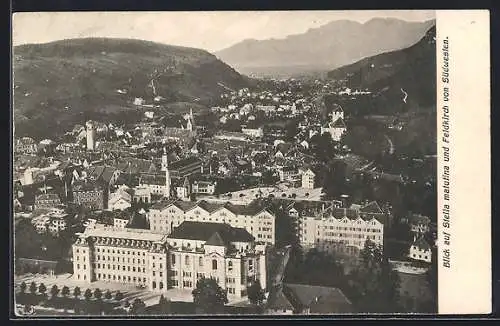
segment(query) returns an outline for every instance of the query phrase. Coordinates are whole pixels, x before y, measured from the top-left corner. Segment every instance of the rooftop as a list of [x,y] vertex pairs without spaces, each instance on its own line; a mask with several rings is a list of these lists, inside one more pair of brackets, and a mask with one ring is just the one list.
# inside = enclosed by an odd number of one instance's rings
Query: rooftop
[[185,221],[175,228],[173,232],[169,236],[169,238],[179,239],[198,240],[206,241],[206,244],[213,245],[227,245],[232,242],[249,242],[254,241],[254,237],[243,228],[234,228],[227,224],[217,223],[197,222]]
[[124,229],[112,227],[112,226],[97,225],[94,227],[87,227],[82,235],[85,237],[95,236],[93,237],[103,237],[124,239],[133,240],[143,240],[157,242],[166,242],[166,235],[161,234],[153,233],[149,230],[133,229]]

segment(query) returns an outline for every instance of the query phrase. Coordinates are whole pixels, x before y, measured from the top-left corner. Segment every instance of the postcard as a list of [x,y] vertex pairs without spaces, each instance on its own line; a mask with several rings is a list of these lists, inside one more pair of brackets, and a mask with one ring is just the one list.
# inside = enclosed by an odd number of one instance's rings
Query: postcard
[[103,317],[161,319],[194,315],[200,318],[236,317],[272,318],[278,315],[325,316],[456,314],[487,314],[492,312],[490,162],[490,28],[488,10],[350,10],[344,11],[56,12],[13,13],[12,25],[12,273],[12,318],[27,319]]

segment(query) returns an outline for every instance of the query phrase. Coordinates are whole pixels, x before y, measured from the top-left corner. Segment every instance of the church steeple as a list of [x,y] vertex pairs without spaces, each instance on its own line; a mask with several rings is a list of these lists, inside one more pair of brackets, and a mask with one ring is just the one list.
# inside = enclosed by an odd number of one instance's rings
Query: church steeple
[[168,159],[165,153],[165,190],[164,197],[166,198],[170,198],[171,188],[171,178],[168,166]]

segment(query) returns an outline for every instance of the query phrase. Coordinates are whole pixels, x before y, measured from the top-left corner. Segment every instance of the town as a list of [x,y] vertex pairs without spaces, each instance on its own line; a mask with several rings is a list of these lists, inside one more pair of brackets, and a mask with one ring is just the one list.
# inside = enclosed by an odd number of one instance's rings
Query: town
[[[406,149],[400,140],[408,122],[400,117],[374,116],[357,107],[364,105],[372,96],[369,89],[349,89],[343,81],[321,80],[269,80],[251,89],[226,90],[207,111],[187,105],[176,113],[165,113],[152,79],[153,98],[129,98],[130,109],[143,113],[139,122],[101,121],[87,119],[51,139],[16,138],[14,142],[14,199],[16,300],[26,311],[35,309],[42,314],[134,314],[239,313],[279,314],[377,312],[421,312],[432,307],[433,265],[436,255],[436,213],[431,205],[435,180],[431,167],[436,157]],[[212,286],[223,294],[221,304],[201,302],[196,295],[202,286]],[[367,292],[367,280],[391,292],[385,298]],[[375,265],[382,269],[382,276],[375,273]],[[398,281],[387,285],[394,273]],[[117,93],[126,96],[126,91],[118,89]]]

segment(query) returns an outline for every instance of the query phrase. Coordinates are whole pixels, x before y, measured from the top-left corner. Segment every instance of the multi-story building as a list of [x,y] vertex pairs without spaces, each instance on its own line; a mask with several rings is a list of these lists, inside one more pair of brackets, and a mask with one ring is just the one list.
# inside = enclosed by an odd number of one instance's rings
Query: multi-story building
[[53,208],[61,204],[61,202],[60,198],[57,194],[53,193],[48,193],[44,194],[36,195],[35,200],[35,209],[52,208]]
[[204,181],[194,181],[192,184],[191,189],[192,193],[204,194],[213,195],[215,192],[216,182]]
[[170,173],[170,178],[176,178],[183,179],[188,176],[199,173],[203,173],[203,161],[196,157],[189,157],[184,159],[183,159],[169,163],[168,169]]
[[310,189],[314,189],[315,183],[315,178],[316,174],[310,169],[306,169],[308,170],[302,171],[301,180],[302,188]]
[[93,182],[75,181],[72,187],[73,199],[74,203],[81,205],[92,210],[102,210],[105,206],[105,191],[102,187],[97,184]]
[[363,248],[367,239],[379,245],[383,248],[384,234],[384,224],[373,217],[360,214],[358,210],[342,208],[334,208],[332,207],[326,210],[314,212],[308,212],[300,216],[299,221],[299,237],[301,244],[305,247],[312,247],[327,251],[339,251],[347,253],[356,253]]
[[432,261],[432,251],[431,247],[424,237],[421,236],[413,242],[409,249],[409,252],[408,257],[412,259],[429,263]]
[[51,219],[49,224],[48,225],[49,232],[55,235],[64,230],[67,228],[67,220],[61,217],[55,217]]
[[96,224],[86,228],[73,245],[73,261],[74,279],[89,282],[100,280],[141,285],[156,289],[166,289],[167,281],[167,258],[166,235],[153,233],[147,230],[133,229],[123,229]]
[[225,223],[238,228],[245,228],[257,241],[275,244],[275,215],[266,207],[254,202],[247,205],[236,205],[229,203],[212,203],[202,200],[196,203],[183,201],[165,202],[161,202],[156,204],[151,207],[147,215],[150,225],[150,231],[169,234],[184,221],[221,223]]
[[216,279],[221,287],[228,290],[228,296],[238,298],[246,296],[248,284],[258,279],[264,289],[266,285],[266,245],[255,243],[253,238],[246,230],[219,223],[184,222],[169,236],[152,232],[148,230],[130,229],[122,229],[101,225],[89,226],[78,238],[73,247],[73,257],[74,276],[76,280],[91,282],[97,280],[142,285],[153,291],[165,291],[170,288],[188,289],[192,290],[196,285],[196,281],[203,277]]
[[16,140],[14,148],[16,154],[36,154],[38,150],[38,145],[32,138],[28,137],[23,137]]
[[141,174],[139,180],[139,187],[148,187],[152,195],[165,196],[167,195],[168,187],[166,181],[166,173],[160,174]]

